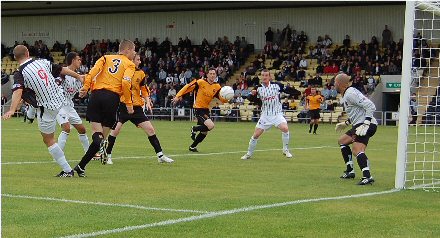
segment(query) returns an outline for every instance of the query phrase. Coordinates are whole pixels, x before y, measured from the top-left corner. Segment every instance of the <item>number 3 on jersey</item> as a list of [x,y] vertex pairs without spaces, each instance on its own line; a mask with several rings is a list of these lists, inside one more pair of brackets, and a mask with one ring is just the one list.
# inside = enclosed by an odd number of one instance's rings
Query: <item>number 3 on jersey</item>
[[121,60],[119,59],[114,59],[112,60],[113,64],[113,68],[111,67],[108,68],[108,70],[111,74],[115,74],[118,70],[121,63]]

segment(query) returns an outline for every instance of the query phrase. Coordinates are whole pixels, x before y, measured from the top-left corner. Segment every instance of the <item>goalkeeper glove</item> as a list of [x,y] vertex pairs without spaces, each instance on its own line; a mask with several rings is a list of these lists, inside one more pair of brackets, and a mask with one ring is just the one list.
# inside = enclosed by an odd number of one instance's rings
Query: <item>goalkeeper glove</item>
[[363,124],[356,128],[356,135],[360,136],[364,136],[366,135],[369,128],[370,122],[370,120],[366,119]]
[[346,128],[349,124],[349,121],[344,121],[346,122],[337,123],[335,129],[336,132],[340,132]]

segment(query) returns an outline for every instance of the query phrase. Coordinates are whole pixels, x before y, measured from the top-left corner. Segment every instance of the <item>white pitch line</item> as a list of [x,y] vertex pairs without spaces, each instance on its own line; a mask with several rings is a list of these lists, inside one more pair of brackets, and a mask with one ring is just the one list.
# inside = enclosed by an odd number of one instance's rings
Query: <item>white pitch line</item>
[[52,201],[70,203],[84,204],[91,205],[109,206],[114,207],[118,207],[131,208],[145,210],[163,211],[174,212],[197,213],[199,213],[206,214],[210,212],[206,211],[200,211],[196,210],[180,209],[160,208],[154,207],[149,207],[137,205],[127,204],[109,203],[99,202],[95,202],[76,200],[64,199],[60,198],[44,197],[29,196],[23,195],[3,194],[0,196],[5,197],[13,198],[32,199],[37,200]]
[[205,214],[192,216],[184,218],[174,219],[167,220],[159,222],[140,225],[132,226],[127,226],[125,227],[107,230],[103,230],[89,233],[76,234],[62,237],[60,238],[79,238],[92,237],[102,235],[118,233],[149,228],[153,227],[173,225],[174,224],[188,222],[227,215],[257,210],[273,208],[305,203],[318,202],[323,201],[338,200],[355,198],[364,197],[387,194],[397,192],[401,190],[395,189],[384,191],[343,196],[309,199],[298,200],[286,202],[255,206],[251,206],[229,210],[220,211],[216,212],[212,212]]
[[[230,154],[245,153],[248,151],[232,151],[228,152],[223,152],[203,153],[179,154],[171,155],[167,155],[170,157],[174,157],[195,156],[202,156],[219,155]],[[3,162],[0,164],[5,165],[11,165],[32,164],[40,164],[55,163],[55,161],[23,161],[21,162]],[[121,156],[123,157],[119,157],[111,158],[116,160],[127,159],[137,159],[152,158],[156,158],[156,156]],[[292,148],[292,150],[304,150],[313,149],[334,148],[331,146],[321,146],[317,147],[304,147]],[[262,150],[254,150],[257,152],[278,151],[281,151],[281,149],[266,149]],[[76,162],[81,160],[67,160],[70,162]]]

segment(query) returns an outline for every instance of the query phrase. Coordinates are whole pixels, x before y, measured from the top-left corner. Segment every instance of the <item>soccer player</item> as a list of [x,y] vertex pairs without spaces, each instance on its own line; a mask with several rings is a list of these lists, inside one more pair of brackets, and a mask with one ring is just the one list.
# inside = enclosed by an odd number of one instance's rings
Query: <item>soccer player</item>
[[214,128],[214,124],[210,117],[209,105],[215,96],[221,100],[224,104],[229,101],[220,96],[219,92],[221,88],[220,84],[215,82],[217,76],[215,67],[208,70],[207,79],[196,79],[191,82],[183,87],[176,95],[173,99],[174,106],[178,101],[182,100],[182,96],[186,94],[194,91],[195,99],[193,107],[198,121],[198,126],[191,127],[191,136],[193,143],[189,147],[189,151],[194,152],[198,152],[197,145],[203,141],[209,132]]
[[[86,114],[91,123],[92,133],[92,142],[80,162],[76,165],[74,169],[80,177],[85,177],[85,167],[100,149],[105,152],[107,141],[103,139],[106,138],[111,128],[116,122],[117,112],[121,95],[128,114],[133,114],[133,106],[131,94],[131,80],[135,71],[135,66],[132,61],[135,55],[135,47],[134,43],[128,40],[123,40],[119,45],[119,54],[115,55],[106,55],[101,57],[86,76],[83,87],[80,91],[80,97],[84,97],[87,93],[91,86],[92,80],[96,77],[92,90],[89,101]],[[102,161],[104,161],[106,156],[102,155]]]
[[13,51],[14,57],[20,65],[19,70],[14,73],[14,80],[12,100],[10,110],[3,115],[3,119],[8,119],[14,114],[21,99],[22,98],[30,103],[33,107],[37,108],[37,116],[38,126],[44,142],[48,148],[49,152],[54,160],[59,164],[62,170],[56,177],[74,177],[74,172],[66,159],[63,151],[57,143],[55,139],[54,134],[56,127],[56,117],[65,100],[63,93],[55,80],[60,74],[74,77],[81,80],[82,76],[67,68],[52,64],[46,60],[34,60],[30,58],[28,49],[23,45],[17,45]]
[[[370,173],[369,160],[365,153],[369,140],[375,133],[377,129],[377,122],[372,113],[376,110],[374,103],[364,96],[360,91],[353,87],[349,87],[350,76],[343,74],[338,74],[335,79],[335,89],[343,96],[341,102],[344,106],[349,118],[348,120],[337,124],[335,130],[339,132],[345,129],[350,124],[354,126],[339,138],[338,142],[341,148],[342,156],[346,165],[346,170],[340,178],[345,179],[355,179],[355,174],[352,159],[352,154],[356,156],[358,164],[363,174],[363,178],[356,184],[361,185],[373,184],[374,180]],[[353,152],[350,148],[350,144],[353,144]]]
[[[74,104],[72,100],[75,94],[81,89],[83,81],[77,80],[76,78],[69,76],[65,76],[61,81],[61,86],[63,90],[65,98],[63,105],[56,118],[58,123],[61,126],[62,130],[58,138],[58,144],[63,151],[70,132],[71,124],[77,130],[79,135],[79,139],[82,145],[84,152],[88,150],[89,145],[89,141],[87,136],[86,131],[81,119],[78,114],[74,108]],[[73,71],[77,71],[81,65],[81,59],[79,55],[75,52],[71,52],[66,55],[66,59],[67,67]]]
[[153,147],[158,157],[158,163],[170,163],[174,162],[173,160],[164,155],[159,141],[155,133],[155,130],[145,113],[143,107],[146,103],[147,110],[152,110],[151,106],[152,104],[149,95],[148,86],[145,85],[146,81],[146,74],[140,69],[138,67],[141,62],[139,53],[138,55],[137,53],[133,61],[136,67],[136,70],[131,81],[132,85],[132,97],[134,113],[132,114],[128,114],[123,98],[121,96],[121,102],[119,108],[118,121],[108,137],[108,145],[106,149],[107,161],[104,159],[103,163],[112,164],[111,153],[117,137],[124,123],[129,120],[138,127],[143,129],[148,136],[148,140]]
[[280,129],[282,133],[283,153],[288,159],[293,157],[289,150],[289,143],[290,137],[287,122],[283,115],[280,95],[284,90],[284,84],[271,82],[271,76],[269,70],[265,69],[261,71],[262,80],[262,84],[258,85],[252,92],[253,95],[258,95],[262,103],[261,111],[261,116],[257,123],[254,133],[250,139],[247,153],[241,157],[242,160],[246,160],[251,158],[253,154],[260,136],[267,130],[274,126]]
[[306,111],[308,108],[311,119],[309,126],[309,133],[311,133],[313,127],[313,134],[316,134],[320,117],[320,105],[324,98],[322,95],[317,95],[316,89],[312,87],[311,92],[311,93],[306,99],[306,103],[305,107]]

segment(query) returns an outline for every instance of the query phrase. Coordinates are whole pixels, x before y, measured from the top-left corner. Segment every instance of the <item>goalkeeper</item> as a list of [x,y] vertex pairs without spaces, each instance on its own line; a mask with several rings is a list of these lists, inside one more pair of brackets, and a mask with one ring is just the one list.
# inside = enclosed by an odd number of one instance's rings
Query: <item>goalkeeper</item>
[[[352,158],[352,154],[356,156],[358,164],[363,174],[363,178],[356,184],[361,185],[373,184],[374,180],[370,173],[369,162],[367,155],[365,154],[365,150],[368,144],[369,140],[375,133],[377,129],[377,120],[372,116],[376,108],[373,102],[367,98],[357,89],[349,86],[350,80],[350,76],[343,74],[338,74],[335,79],[335,88],[342,96],[341,102],[344,106],[349,118],[348,120],[337,124],[335,130],[339,132],[345,129],[350,123],[353,127],[339,138],[338,142],[340,146],[343,158],[347,167],[343,174],[340,178],[345,179],[354,179],[355,175]],[[353,144],[353,152],[350,148],[350,144]]]

